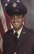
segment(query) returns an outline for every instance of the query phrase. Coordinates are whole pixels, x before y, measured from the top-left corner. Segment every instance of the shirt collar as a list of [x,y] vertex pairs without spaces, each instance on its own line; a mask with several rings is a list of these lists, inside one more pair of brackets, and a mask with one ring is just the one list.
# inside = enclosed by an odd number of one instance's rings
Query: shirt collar
[[[17,38],[19,38],[22,30],[23,29],[23,25],[18,32],[17,31],[18,35]],[[14,34],[16,32],[14,29]]]
[[21,29],[16,33],[21,34],[21,32],[23,28],[22,26]]

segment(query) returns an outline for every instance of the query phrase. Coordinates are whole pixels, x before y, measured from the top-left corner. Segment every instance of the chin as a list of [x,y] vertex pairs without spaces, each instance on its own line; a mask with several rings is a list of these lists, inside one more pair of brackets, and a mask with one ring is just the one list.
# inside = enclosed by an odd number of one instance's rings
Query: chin
[[20,27],[15,27],[13,28],[18,29]]
[[18,30],[22,27],[15,26],[17,27],[14,27],[15,30]]
[[14,25],[14,28],[19,28],[19,26],[18,25]]

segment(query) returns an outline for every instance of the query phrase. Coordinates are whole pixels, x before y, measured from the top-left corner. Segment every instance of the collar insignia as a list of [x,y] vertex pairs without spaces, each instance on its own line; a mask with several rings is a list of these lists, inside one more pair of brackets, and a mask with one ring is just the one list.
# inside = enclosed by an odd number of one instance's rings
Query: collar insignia
[[24,32],[23,30],[23,34],[26,34],[25,30]]

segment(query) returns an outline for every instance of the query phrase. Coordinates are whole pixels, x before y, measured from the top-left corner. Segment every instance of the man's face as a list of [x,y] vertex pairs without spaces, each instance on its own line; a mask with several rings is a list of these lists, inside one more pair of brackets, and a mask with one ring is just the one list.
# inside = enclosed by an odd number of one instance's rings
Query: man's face
[[24,19],[22,15],[13,15],[15,16],[11,16],[11,22],[15,30],[19,30],[23,25],[23,19]]

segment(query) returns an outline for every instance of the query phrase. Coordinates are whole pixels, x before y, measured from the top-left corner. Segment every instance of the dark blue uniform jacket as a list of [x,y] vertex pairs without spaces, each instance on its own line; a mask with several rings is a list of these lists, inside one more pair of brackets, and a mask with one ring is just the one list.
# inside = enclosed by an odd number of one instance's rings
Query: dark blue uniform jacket
[[34,31],[25,27],[24,27],[22,31],[17,44],[16,43],[16,42],[13,36],[13,30],[11,30],[5,33],[3,39],[3,54],[14,54],[15,51],[16,53],[17,54],[34,54]]

